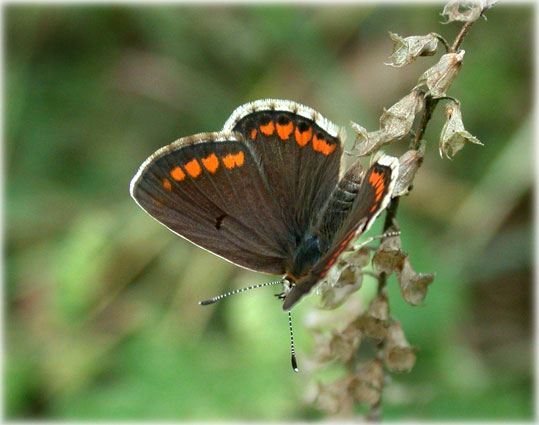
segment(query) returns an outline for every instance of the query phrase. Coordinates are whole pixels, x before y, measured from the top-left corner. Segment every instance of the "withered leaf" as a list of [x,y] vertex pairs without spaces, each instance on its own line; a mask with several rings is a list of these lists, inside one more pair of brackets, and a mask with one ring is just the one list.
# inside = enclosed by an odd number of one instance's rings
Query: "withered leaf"
[[393,42],[393,51],[390,57],[391,61],[386,64],[395,67],[401,67],[411,63],[420,56],[432,56],[437,50],[439,40],[439,36],[437,34],[433,33],[423,36],[412,36],[404,38],[394,33],[389,32],[390,36]]

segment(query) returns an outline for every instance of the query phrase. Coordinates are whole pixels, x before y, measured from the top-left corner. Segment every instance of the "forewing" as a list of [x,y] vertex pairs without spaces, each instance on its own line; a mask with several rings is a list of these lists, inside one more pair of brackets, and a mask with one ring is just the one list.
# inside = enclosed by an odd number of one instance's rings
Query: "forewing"
[[142,208],[158,221],[180,236],[223,258],[248,269],[275,274],[284,273],[283,262],[292,243],[280,210],[268,189],[268,185],[256,153],[245,143],[241,135],[233,132],[204,133],[179,140],[160,149],[144,162],[131,182],[131,195]]

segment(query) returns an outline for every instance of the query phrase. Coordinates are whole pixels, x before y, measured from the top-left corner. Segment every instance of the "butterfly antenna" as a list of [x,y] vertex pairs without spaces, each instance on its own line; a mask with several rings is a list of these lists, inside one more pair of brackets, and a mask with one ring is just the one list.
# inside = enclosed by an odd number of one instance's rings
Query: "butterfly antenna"
[[291,362],[294,372],[299,372],[296,359],[294,341],[292,324],[291,313],[292,312],[288,311],[288,318],[290,334],[290,338],[291,356]]
[[268,282],[254,285],[234,290],[220,295],[207,300],[201,301],[199,301],[199,305],[207,305],[212,304],[226,297],[249,290],[263,287],[278,284],[282,282],[282,281],[278,280],[280,281]]

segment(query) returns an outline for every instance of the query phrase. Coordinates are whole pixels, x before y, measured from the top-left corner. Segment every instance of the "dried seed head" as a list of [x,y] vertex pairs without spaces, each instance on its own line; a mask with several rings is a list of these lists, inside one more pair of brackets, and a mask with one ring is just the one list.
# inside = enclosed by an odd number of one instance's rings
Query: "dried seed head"
[[409,94],[401,99],[387,110],[385,110],[380,119],[380,127],[391,139],[398,140],[407,135],[410,131],[416,115],[424,106],[424,93],[418,90],[412,90]]
[[361,287],[363,278],[361,268],[348,262],[347,259],[339,259],[338,264],[328,272],[327,279],[318,285],[316,292],[321,295],[321,308],[327,310],[334,309],[340,306],[355,292]]
[[[373,257],[372,261],[378,272],[383,272],[389,275],[394,272],[400,272],[404,261],[407,255],[402,249],[400,236],[393,236],[384,238]],[[398,231],[398,226],[391,226],[387,231]]]
[[356,326],[363,331],[365,335],[377,341],[381,341],[386,338],[387,330],[389,323],[389,306],[386,294],[380,294],[371,301],[368,311],[359,317],[355,322]]
[[421,304],[426,296],[428,286],[433,282],[435,275],[433,274],[416,273],[411,267],[409,257],[406,255],[401,272],[397,272],[397,277],[403,298],[411,305],[417,305]]
[[383,367],[381,359],[375,359],[365,364],[352,378],[349,384],[349,391],[358,402],[365,403],[373,407],[380,399],[383,386]]
[[332,415],[349,415],[353,410],[353,399],[349,393],[350,378],[347,376],[329,384],[325,384],[317,383],[315,402],[318,408]]
[[393,47],[393,51],[390,57],[391,61],[388,65],[395,67],[400,67],[412,63],[418,56],[430,56],[436,53],[438,47],[439,37],[437,34],[433,33],[423,36],[412,36],[404,38],[401,37],[397,34],[389,32],[390,36],[394,44]]
[[376,151],[385,145],[401,139],[409,133],[411,129],[416,115],[424,106],[424,93],[419,90],[412,90],[409,94],[401,99],[387,110],[385,110],[380,119],[380,130],[372,132],[367,132],[365,128],[355,123],[351,123],[354,130],[357,134],[356,141],[354,148],[359,156],[363,156],[368,155]]
[[444,97],[452,82],[461,68],[465,51],[463,50],[457,53],[449,53],[442,56],[437,64],[430,68],[422,74],[418,81],[418,87],[424,84],[428,87],[430,95],[434,98]]
[[393,197],[406,195],[409,191],[415,177],[415,175],[423,160],[426,144],[422,141],[418,150],[410,150],[404,153],[399,159],[399,172],[396,184],[393,190]]
[[446,24],[454,21],[467,22],[474,22],[489,8],[493,6],[497,3],[497,0],[450,0],[445,6],[441,15],[446,17],[447,21],[442,23]]
[[465,130],[462,120],[462,116],[459,103],[452,101],[447,104],[446,111],[447,120],[441,132],[439,149],[441,158],[445,154],[447,158],[451,158],[459,151],[463,148],[467,141],[476,144],[483,145],[478,139]]
[[389,325],[387,333],[387,343],[385,351],[385,361],[386,365],[390,370],[398,372],[409,371],[412,369],[415,363],[417,348],[408,344],[401,326],[398,322],[394,322]]

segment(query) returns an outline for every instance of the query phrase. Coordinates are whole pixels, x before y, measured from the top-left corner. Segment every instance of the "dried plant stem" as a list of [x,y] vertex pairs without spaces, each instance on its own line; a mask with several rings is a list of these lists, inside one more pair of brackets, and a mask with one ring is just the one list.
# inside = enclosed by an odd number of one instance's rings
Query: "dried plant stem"
[[469,21],[464,24],[456,38],[450,50],[450,52],[455,53],[460,47],[463,41],[469,30],[475,21]]
[[[440,99],[434,99],[430,96],[427,96],[421,120],[410,144],[411,149],[417,150],[424,135],[429,122]],[[386,214],[383,229],[383,233],[387,232],[390,227],[392,226],[397,213],[399,202],[399,197],[392,199],[386,210]],[[366,416],[366,420],[378,422],[381,421],[382,413],[382,400],[383,388],[382,386],[380,398],[377,403],[372,406]],[[455,52],[459,49],[473,22],[466,22],[455,39],[451,47],[450,52]],[[388,277],[386,273],[381,273],[378,280],[377,294],[380,295],[387,292],[387,281]],[[376,346],[376,359],[384,359],[385,341],[379,341]]]

